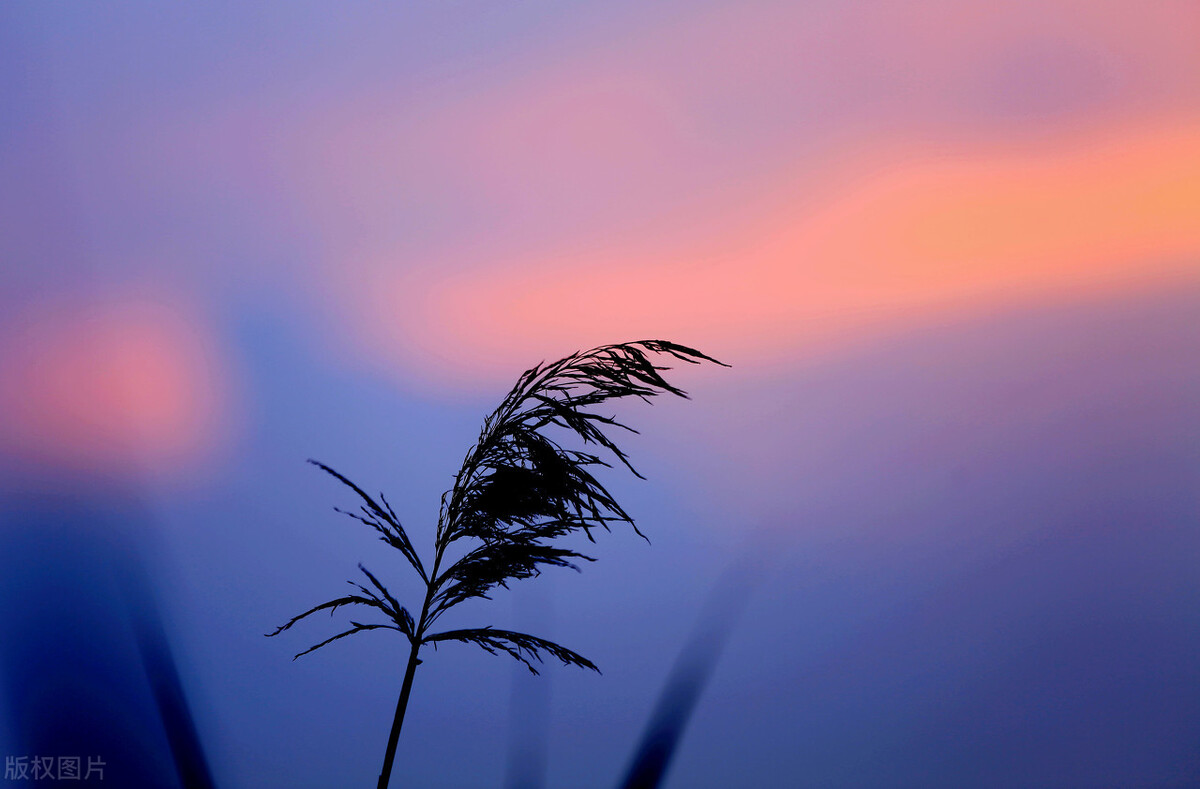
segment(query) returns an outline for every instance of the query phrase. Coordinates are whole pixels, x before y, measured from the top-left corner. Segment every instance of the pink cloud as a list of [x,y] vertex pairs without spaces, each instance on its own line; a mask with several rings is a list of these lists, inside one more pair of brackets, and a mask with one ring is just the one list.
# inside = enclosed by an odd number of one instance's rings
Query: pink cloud
[[[383,365],[413,364],[440,377],[457,364],[511,366],[570,345],[652,333],[781,354],[929,312],[1101,286],[1195,253],[1194,240],[1181,213],[1192,195],[1171,174],[1190,173],[1200,92],[1200,13],[1189,3],[968,3],[944,1],[900,4],[748,4],[688,7],[674,14],[624,10],[628,17],[552,40],[531,36],[529,48],[424,79],[412,74],[290,96],[286,107],[235,105],[166,125],[187,138],[161,146],[164,158],[183,145],[171,167],[198,168],[204,190],[262,180],[276,198],[261,219],[286,206],[318,263],[309,286],[333,303],[354,344]],[[1178,170],[1155,145],[1183,162]]]
[[567,261],[538,259],[453,274],[402,271],[376,281],[366,314],[376,346],[403,364],[434,365],[443,376],[457,366],[480,371],[514,369],[544,356],[610,340],[657,336],[677,338],[734,359],[763,359],[933,316],[1117,289],[1136,282],[1200,274],[1200,226],[1195,221],[1195,206],[1200,205],[1200,120],[1174,119],[1145,127],[1101,129],[1037,144],[932,149],[885,142],[855,150],[853,167],[826,182],[821,199],[788,200],[796,189],[786,177],[770,187],[743,227],[697,234],[685,244],[665,251],[651,242],[643,249],[579,251]]

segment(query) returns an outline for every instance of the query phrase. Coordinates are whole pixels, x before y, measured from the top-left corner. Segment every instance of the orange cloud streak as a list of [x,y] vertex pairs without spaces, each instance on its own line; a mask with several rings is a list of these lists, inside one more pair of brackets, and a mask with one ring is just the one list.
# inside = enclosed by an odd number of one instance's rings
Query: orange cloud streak
[[875,164],[838,177],[819,200],[794,201],[778,195],[812,194],[811,185],[788,182],[768,191],[776,197],[751,221],[732,233],[714,234],[684,249],[612,255],[585,252],[568,261],[541,261],[450,276],[403,274],[375,296],[376,331],[411,361],[500,371],[584,345],[649,335],[666,335],[739,360],[805,348],[831,339],[932,314],[998,306],[1027,299],[1099,292],[1170,273],[1200,272],[1200,121],[1044,142],[1037,151],[1008,145],[981,150],[915,151],[885,145],[846,158]]

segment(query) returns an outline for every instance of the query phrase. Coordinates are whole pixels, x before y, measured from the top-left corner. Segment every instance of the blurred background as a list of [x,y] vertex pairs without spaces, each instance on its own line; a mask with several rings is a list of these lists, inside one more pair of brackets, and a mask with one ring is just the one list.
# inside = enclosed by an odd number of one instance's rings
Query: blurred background
[[622,410],[640,432],[626,446],[648,483],[614,473],[605,479],[653,544],[625,530],[602,536],[584,573],[551,572],[483,605],[462,607],[447,626],[507,625],[549,637],[593,659],[604,675],[551,666],[537,679],[465,645],[430,653],[417,675],[395,772],[412,786],[615,786],[676,660],[732,561],[750,560],[757,574],[674,759],[668,787],[1197,786],[1200,772],[1200,6],[1191,1],[522,3],[102,5],[4,3],[0,15],[0,744],[4,756],[106,755],[108,780],[169,781],[161,686],[178,687],[214,783],[221,788],[371,786],[378,774],[407,654],[402,638],[370,632],[291,661],[343,623],[316,618],[274,640],[262,636],[306,608],[341,594],[362,560],[404,601],[420,594],[399,556],[331,507],[352,505],[345,490],[303,461],[316,457],[390,500],[419,548],[431,545],[439,501],[485,416],[526,366],[598,344],[658,336],[696,347],[734,366],[677,371],[693,398]]

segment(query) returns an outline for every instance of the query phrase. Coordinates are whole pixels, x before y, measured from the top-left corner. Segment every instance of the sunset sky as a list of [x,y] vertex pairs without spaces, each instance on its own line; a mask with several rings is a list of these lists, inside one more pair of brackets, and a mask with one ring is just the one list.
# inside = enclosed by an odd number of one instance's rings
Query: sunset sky
[[[675,371],[693,399],[620,409],[638,430],[627,447],[647,480],[607,478],[652,544],[620,530],[601,538],[584,573],[553,572],[464,612],[456,626],[514,625],[560,641],[596,661],[603,676],[550,665],[534,686],[505,661],[463,646],[430,654],[418,674],[395,769],[417,787],[503,786],[521,709],[545,719],[545,786],[615,787],[675,660],[730,565],[750,560],[757,579],[678,752],[667,786],[1186,786],[1200,782],[1200,96],[1200,6],[1193,2],[544,2],[509,3],[102,5],[4,4],[0,9],[0,526],[0,606],[7,623],[43,583],[90,595],[87,550],[149,581],[218,787],[372,785],[379,768],[407,650],[401,640],[370,632],[292,662],[291,655],[333,634],[338,623],[317,619],[275,640],[261,637],[291,616],[342,592],[362,560],[400,596],[417,597],[402,561],[331,507],[352,502],[303,461],[314,456],[390,499],[418,546],[430,546],[439,500],[488,413],[524,368],[589,346],[655,336],[694,346],[733,366]],[[0,654],[0,751],[25,753],[17,665],[35,653],[11,642]],[[57,564],[37,535],[49,528],[83,553]],[[69,663],[44,669],[45,681],[87,684]]]

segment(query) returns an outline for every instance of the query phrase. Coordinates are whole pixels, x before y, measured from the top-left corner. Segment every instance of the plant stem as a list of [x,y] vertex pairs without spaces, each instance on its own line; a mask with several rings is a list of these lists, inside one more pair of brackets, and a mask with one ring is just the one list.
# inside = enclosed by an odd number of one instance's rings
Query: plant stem
[[388,742],[383,765],[378,784],[378,789],[387,789],[400,733],[414,678],[416,667],[421,661],[417,658],[420,645],[419,641],[414,641],[411,650]]
[[[387,789],[394,760],[396,748],[411,690],[416,668],[421,662],[418,657],[424,634],[429,624],[428,620],[430,607],[437,589],[440,584],[438,575],[444,554],[445,545],[438,540],[432,571],[427,582],[426,593],[419,618],[416,622],[416,630],[411,639],[411,650],[393,723],[390,734],[377,789]],[[439,523],[439,535],[441,530]]]

